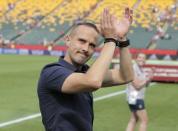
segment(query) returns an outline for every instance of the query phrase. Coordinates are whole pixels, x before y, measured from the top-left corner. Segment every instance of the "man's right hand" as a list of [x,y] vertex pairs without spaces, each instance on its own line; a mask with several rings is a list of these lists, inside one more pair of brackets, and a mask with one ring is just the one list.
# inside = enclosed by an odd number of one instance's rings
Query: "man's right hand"
[[100,27],[101,35],[102,33],[103,37],[108,38],[113,38],[117,40],[117,36],[116,31],[113,20],[115,19],[113,15],[111,15],[108,9],[104,9],[104,11],[102,13],[100,23]]
[[113,38],[117,40],[126,37],[127,34],[131,25],[132,21],[133,11],[131,9],[127,8],[125,10],[125,15],[122,19],[118,20],[115,16],[110,13],[108,9],[104,9],[104,10],[101,16],[100,27],[101,34],[106,38]]

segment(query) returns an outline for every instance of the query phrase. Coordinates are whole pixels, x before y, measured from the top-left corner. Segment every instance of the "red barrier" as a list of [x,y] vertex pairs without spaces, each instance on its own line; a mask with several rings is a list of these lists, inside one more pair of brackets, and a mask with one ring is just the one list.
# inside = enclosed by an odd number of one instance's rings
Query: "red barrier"
[[157,81],[172,82],[178,82],[178,64],[177,66],[163,65],[155,65],[151,64],[153,65],[145,65],[144,68],[145,71],[148,72],[152,70],[153,70],[154,74],[153,81]]
[[[163,55],[167,54],[170,55],[176,55],[178,54],[177,50],[166,50],[158,49],[154,50],[140,49],[132,48],[130,49],[131,53],[136,54],[134,53],[142,52],[146,54],[152,54]],[[32,49],[36,50],[34,49],[39,50],[47,50],[47,47],[42,45],[37,44],[33,45],[25,44],[17,44],[16,43],[15,48],[20,49]],[[66,50],[66,46],[62,46],[56,45],[53,47],[53,50]],[[97,48],[96,51],[99,52],[100,52],[101,48]],[[119,49],[117,49],[116,51],[118,54],[119,50]]]
[[17,49],[23,49],[36,50],[47,50],[47,47],[46,47],[42,45],[34,45],[24,44],[26,45],[22,44],[16,44],[15,47]]

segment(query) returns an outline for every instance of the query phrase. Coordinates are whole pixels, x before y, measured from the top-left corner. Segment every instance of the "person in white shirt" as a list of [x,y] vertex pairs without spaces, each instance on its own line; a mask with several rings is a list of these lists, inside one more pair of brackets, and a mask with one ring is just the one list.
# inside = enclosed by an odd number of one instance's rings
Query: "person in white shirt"
[[134,131],[135,128],[138,121],[140,121],[139,127],[139,131],[146,131],[148,120],[148,118],[144,103],[144,96],[146,87],[148,86],[153,76],[153,73],[146,74],[143,70],[143,66],[145,63],[146,59],[146,55],[142,53],[139,53],[137,56],[133,65],[134,73],[134,79],[131,83],[127,84],[126,95],[127,93],[127,100],[129,107],[131,111],[131,114],[129,122],[127,126],[126,131]]

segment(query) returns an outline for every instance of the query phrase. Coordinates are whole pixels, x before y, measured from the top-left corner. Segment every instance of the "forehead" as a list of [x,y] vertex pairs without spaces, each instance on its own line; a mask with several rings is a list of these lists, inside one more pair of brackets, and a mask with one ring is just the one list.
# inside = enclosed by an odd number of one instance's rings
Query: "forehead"
[[137,58],[146,58],[146,55],[142,53],[138,54]]
[[74,36],[79,36],[77,37],[81,36],[79,37],[86,36],[87,36],[91,38],[95,38],[94,39],[99,37],[99,35],[97,31],[92,27],[84,25],[80,25],[76,27],[71,31],[71,35]]

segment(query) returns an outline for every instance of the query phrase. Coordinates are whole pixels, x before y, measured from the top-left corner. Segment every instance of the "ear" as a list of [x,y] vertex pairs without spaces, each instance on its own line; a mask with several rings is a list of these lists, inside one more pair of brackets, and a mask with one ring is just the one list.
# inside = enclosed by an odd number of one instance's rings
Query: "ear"
[[70,36],[68,35],[67,34],[64,38],[66,46],[68,47],[70,43]]

